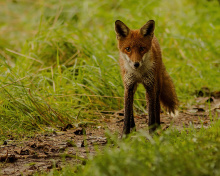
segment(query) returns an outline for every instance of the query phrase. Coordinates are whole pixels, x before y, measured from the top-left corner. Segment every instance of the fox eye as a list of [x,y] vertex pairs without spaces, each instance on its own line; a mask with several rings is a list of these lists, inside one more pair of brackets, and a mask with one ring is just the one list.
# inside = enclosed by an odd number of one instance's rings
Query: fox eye
[[145,47],[140,47],[140,50],[141,52],[145,50]]
[[126,47],[125,49],[127,52],[131,52],[131,51],[130,47]]

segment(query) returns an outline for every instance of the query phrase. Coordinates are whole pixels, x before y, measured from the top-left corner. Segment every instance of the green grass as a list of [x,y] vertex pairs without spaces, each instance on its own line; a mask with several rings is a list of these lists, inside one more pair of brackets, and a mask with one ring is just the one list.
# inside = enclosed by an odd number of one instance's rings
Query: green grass
[[[190,1],[186,0],[178,1],[138,1],[95,1],[91,2],[87,0],[79,1],[62,1],[58,2],[50,0],[33,2],[25,1],[11,1],[1,2],[0,13],[0,69],[1,99],[0,103],[1,137],[5,136],[9,131],[18,134],[23,130],[38,130],[41,125],[60,125],[75,121],[75,123],[85,118],[97,118],[97,111],[106,110],[118,110],[123,108],[123,97],[123,89],[118,62],[118,54],[114,28],[114,21],[119,18],[132,28],[139,28],[150,19],[154,19],[156,23],[155,33],[161,45],[164,62],[175,84],[178,96],[181,103],[180,108],[193,103],[195,90],[207,85],[212,90],[219,90],[219,59],[220,49],[219,32],[220,24],[219,5],[217,1]],[[146,112],[144,101],[135,101],[136,111]],[[136,95],[136,99],[145,99],[144,90],[141,86]]]
[[[90,159],[85,166],[80,165],[76,166],[67,167],[60,171],[53,170],[50,174],[53,175],[61,175],[66,176],[71,175],[90,176],[136,176],[134,175],[143,176],[147,175],[168,176],[180,175],[185,176],[191,175],[196,176],[220,175],[220,140],[219,121],[215,125],[214,123],[210,129],[201,128],[199,132],[192,128],[188,128],[187,130],[180,132],[174,129],[165,131],[162,135],[151,137],[147,132],[143,131],[130,137],[124,141],[119,140],[111,136],[112,141],[108,146],[93,159]],[[110,144],[114,142],[114,145]]]
[[[204,0],[176,0],[172,1],[166,0],[135,1],[131,0],[115,0],[111,1],[103,0],[59,1],[49,0],[27,1],[0,1],[0,139],[15,138],[41,131],[47,126],[60,126],[70,123],[76,124],[88,120],[99,118],[99,111],[116,111],[123,108],[123,85],[121,79],[118,61],[118,53],[114,27],[115,20],[119,19],[126,23],[130,28],[139,28],[150,19],[154,19],[156,23],[155,33],[161,45],[164,63],[174,82],[180,103],[180,110],[195,103],[195,90],[207,85],[212,91],[219,90],[220,81],[219,77],[220,65],[219,57],[220,53],[220,24],[219,1],[215,0],[208,1]],[[135,112],[145,112],[145,101],[135,101]],[[144,89],[140,86],[135,96],[136,99],[144,99]],[[180,140],[185,137],[191,139],[185,134],[173,136],[174,140]],[[109,153],[105,153],[106,161]],[[170,153],[169,149],[162,151]],[[142,150],[150,155],[149,151]],[[126,143],[122,145],[130,145]],[[147,143],[144,145],[152,145]]]

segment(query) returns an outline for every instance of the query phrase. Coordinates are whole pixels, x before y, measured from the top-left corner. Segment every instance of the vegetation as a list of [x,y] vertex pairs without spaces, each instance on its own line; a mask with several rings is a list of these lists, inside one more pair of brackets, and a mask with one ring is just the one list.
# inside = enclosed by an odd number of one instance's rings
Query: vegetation
[[[123,86],[120,75],[117,46],[114,29],[114,21],[118,19],[122,20],[131,28],[139,28],[150,19],[154,19],[156,23],[155,33],[160,43],[163,53],[163,59],[168,71],[174,82],[180,102],[180,111],[195,103],[195,91],[204,86],[208,87],[213,91],[219,90],[220,82],[219,78],[220,32],[219,34],[220,24],[219,2],[215,0],[176,0],[172,1],[166,0],[151,0],[147,1],[121,0],[103,1],[99,0],[63,1],[46,0],[28,1],[9,0],[0,2],[0,139],[17,138],[37,132],[44,131],[44,126],[63,126],[69,123],[77,124],[83,121],[87,121],[100,117],[100,111],[116,111],[123,108]],[[123,142],[116,141],[116,146],[111,150],[107,147],[105,151],[84,168],[80,167],[87,174],[92,172],[98,175],[135,175],[140,171],[139,175],[219,175],[219,136],[218,123],[206,131],[202,129],[198,132],[194,130],[184,131],[180,134],[176,131],[168,131],[159,137],[151,138],[144,133],[137,134],[137,138]],[[140,86],[135,96],[135,113],[146,112],[144,98],[145,90]],[[66,169],[63,174],[70,172]],[[150,142],[145,141],[146,136]]]
[[[211,128],[207,129],[203,128],[198,132],[193,128],[189,128],[188,131],[183,131],[180,133],[176,130],[168,130],[160,136],[155,136],[152,138],[149,134],[144,131],[142,131],[134,137],[127,138],[126,141],[120,141],[114,138],[114,147],[110,145],[101,153],[93,159],[88,162],[86,166],[78,166],[66,168],[62,171],[62,175],[73,175],[76,171],[75,175],[86,176],[92,175],[97,176],[113,176],[111,175],[120,176],[130,176],[139,175],[137,176],[152,175],[162,176],[179,175],[186,176],[191,175],[195,176],[208,175],[220,175],[220,141],[219,120],[217,124],[213,124]],[[61,173],[54,170],[51,174],[55,175],[60,175]]]

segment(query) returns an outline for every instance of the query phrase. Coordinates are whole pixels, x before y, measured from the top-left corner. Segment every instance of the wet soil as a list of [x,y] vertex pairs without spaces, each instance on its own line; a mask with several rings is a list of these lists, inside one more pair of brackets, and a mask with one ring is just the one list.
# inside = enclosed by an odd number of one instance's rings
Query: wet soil
[[[34,136],[21,141],[22,140],[6,140],[0,147],[0,175],[31,175],[36,172],[49,172],[53,167],[59,170],[66,165],[85,164],[87,158],[96,154],[97,148],[102,149],[108,141],[105,134],[107,130],[111,132],[120,134],[123,126],[123,111],[119,111],[117,112],[101,112],[103,118],[98,120],[97,119],[91,124],[85,122],[84,125],[76,127],[70,124],[63,128],[59,129],[50,129],[51,132],[41,134],[37,134]],[[220,99],[212,98],[214,97],[208,98],[201,97],[196,99],[198,105],[190,107],[180,111],[178,116],[174,118],[165,113],[161,113],[161,123],[162,129],[173,128],[180,130],[191,125],[198,129],[202,127],[208,128],[212,122],[220,118]],[[147,129],[147,115],[141,115],[135,115],[136,127],[137,131],[141,129]],[[210,119],[210,114],[212,114],[213,119]],[[208,100],[211,104],[207,103]]]

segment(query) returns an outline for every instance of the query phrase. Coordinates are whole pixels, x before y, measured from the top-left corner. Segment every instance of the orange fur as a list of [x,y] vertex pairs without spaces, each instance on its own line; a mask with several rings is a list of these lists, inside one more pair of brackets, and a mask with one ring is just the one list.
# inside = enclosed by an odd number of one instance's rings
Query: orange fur
[[169,75],[166,70],[162,60],[161,50],[158,41],[154,35],[154,31],[155,25],[153,20],[148,21],[141,29],[135,30],[131,30],[121,21],[117,20],[115,24],[115,29],[118,41],[118,47],[120,54],[120,64],[125,90],[125,115],[123,133],[126,134],[130,133],[130,128],[133,128],[135,126],[133,114],[133,97],[138,84],[142,83],[146,89],[146,93],[149,104],[149,126],[152,127],[150,131],[154,131],[159,124],[160,126],[160,101],[162,104],[169,113],[174,113],[178,106],[178,101],[173,83]]

